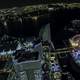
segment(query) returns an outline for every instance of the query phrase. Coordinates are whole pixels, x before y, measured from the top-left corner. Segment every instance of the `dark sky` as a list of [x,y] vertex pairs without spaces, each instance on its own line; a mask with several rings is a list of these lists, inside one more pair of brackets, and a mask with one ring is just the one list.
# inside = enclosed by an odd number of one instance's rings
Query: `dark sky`
[[5,8],[18,6],[24,6],[28,4],[32,4],[35,3],[35,4],[39,3],[43,2],[42,3],[46,1],[50,1],[57,2],[55,1],[60,2],[80,2],[80,0],[0,0],[0,8]]

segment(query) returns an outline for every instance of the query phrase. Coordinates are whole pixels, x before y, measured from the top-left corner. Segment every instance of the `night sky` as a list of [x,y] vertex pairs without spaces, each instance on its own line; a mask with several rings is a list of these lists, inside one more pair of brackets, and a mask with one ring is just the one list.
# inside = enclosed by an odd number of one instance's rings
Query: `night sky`
[[24,6],[28,4],[36,4],[43,3],[51,1],[52,3],[52,1],[55,2],[80,2],[80,0],[0,0],[0,8],[6,8],[18,6]]

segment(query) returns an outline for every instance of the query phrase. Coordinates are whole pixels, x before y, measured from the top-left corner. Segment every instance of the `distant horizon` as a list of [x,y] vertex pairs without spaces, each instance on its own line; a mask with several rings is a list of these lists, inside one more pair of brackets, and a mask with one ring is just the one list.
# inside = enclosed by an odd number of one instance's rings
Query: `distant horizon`
[[[80,2],[80,0],[4,0],[0,1],[0,9],[9,8],[16,7],[20,6],[18,7],[23,6],[25,6],[31,4],[37,4],[46,3],[51,2],[56,3],[56,2],[60,3],[58,2],[62,3],[61,2],[74,3],[72,2],[76,3]],[[45,2],[45,1],[46,1],[47,2]]]

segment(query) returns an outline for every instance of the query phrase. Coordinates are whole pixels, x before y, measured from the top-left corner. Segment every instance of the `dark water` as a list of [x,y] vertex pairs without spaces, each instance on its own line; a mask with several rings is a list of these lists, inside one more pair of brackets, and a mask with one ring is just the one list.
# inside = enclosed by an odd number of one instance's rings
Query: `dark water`
[[76,2],[80,2],[80,0],[0,0],[0,8],[5,8],[17,6],[23,6],[29,4],[37,4],[48,3],[52,2],[50,3],[54,2],[52,3],[59,2],[69,2],[67,3]]

